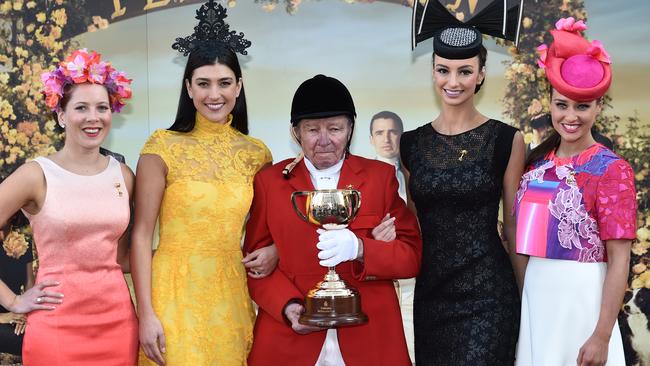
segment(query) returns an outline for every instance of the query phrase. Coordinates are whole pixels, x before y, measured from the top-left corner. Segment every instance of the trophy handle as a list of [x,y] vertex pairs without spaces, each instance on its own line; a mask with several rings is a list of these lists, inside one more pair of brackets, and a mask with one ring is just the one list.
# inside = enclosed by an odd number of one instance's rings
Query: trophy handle
[[301,196],[309,196],[311,192],[307,191],[297,191],[292,193],[291,197],[291,201],[294,209],[299,216],[306,222],[310,222],[310,221],[306,215],[299,209],[297,204],[296,201],[296,197]]
[[353,217],[355,216],[359,209],[361,204],[361,192],[357,190],[352,190],[353,195],[357,196],[356,197],[356,204],[353,210]]

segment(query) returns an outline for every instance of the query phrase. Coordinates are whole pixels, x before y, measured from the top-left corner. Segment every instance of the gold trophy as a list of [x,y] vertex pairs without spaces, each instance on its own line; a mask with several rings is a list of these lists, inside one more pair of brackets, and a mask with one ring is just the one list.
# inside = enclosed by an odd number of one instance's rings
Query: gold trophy
[[[329,328],[363,324],[368,321],[367,315],[362,312],[359,291],[347,285],[336,272],[334,267],[328,267],[328,271],[323,280],[318,283],[308,293],[305,298],[305,311],[299,319],[300,324]],[[331,189],[329,190],[299,191],[292,194],[291,199],[294,209],[303,220],[322,227],[327,230],[343,229],[356,215],[361,203],[361,192],[351,189]],[[306,216],[298,206],[295,199],[300,196],[306,196]]]

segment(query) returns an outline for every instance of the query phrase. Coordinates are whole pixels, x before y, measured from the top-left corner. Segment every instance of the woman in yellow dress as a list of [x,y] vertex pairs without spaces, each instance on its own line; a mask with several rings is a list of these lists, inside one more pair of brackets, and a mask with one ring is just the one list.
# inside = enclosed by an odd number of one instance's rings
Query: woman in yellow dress
[[[137,168],[136,214],[132,237],[131,266],[138,304],[139,332],[141,346],[140,365],[244,365],[251,344],[254,312],[246,285],[246,269],[242,264],[241,240],[243,227],[253,195],[252,181],[256,172],[272,161],[271,153],[261,141],[248,136],[246,105],[241,70],[235,51],[245,54],[250,43],[239,35],[228,33],[228,24],[222,23],[226,11],[212,0],[197,10],[200,22],[192,36],[178,40],[172,47],[189,55],[185,70],[176,120],[169,130],[156,130],[142,149]],[[157,218],[159,220],[160,242],[152,261],[152,239]],[[274,246],[264,248],[266,257],[273,257]],[[214,34],[215,26],[225,28],[225,32]],[[253,266],[251,276],[257,276]]]

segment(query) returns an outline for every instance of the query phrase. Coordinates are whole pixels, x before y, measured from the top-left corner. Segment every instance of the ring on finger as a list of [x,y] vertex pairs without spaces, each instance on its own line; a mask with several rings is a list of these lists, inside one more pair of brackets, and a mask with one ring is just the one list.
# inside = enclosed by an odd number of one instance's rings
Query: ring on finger
[[256,270],[254,270],[251,272],[255,275],[260,275],[260,272]]
[[41,297],[37,297],[35,300],[35,302],[39,304],[43,302],[43,298]]

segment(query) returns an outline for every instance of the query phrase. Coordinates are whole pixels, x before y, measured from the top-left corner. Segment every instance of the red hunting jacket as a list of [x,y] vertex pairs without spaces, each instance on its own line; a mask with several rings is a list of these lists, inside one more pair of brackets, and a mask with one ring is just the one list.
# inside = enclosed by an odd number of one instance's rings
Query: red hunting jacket
[[[348,228],[364,241],[364,260],[340,263],[336,268],[340,276],[361,293],[362,310],[370,317],[366,325],[338,328],[338,339],[343,358],[347,366],[383,365],[390,366],[410,365],[398,302],[392,279],[416,277],[420,269],[422,243],[417,220],[398,195],[398,186],[394,168],[385,163],[350,155],[344,162],[337,188],[352,188],[361,191],[361,205],[357,215]],[[303,299],[308,290],[322,279],[328,269],[318,264],[317,234],[315,225],[303,221],[293,209],[290,197],[294,191],[315,190],[303,160],[293,169],[288,180],[283,177],[282,170],[291,160],[284,160],[257,174],[254,184],[254,194],[250,218],[247,224],[244,251],[248,252],[275,243],[280,257],[277,269],[268,277],[261,279],[247,278],[251,297],[260,307],[254,330],[254,342],[248,359],[249,365],[290,365],[311,366],[317,362],[327,331],[321,331],[303,335],[295,333],[285,320],[282,311],[287,302],[295,298]],[[390,243],[372,239],[371,231],[388,212],[395,218],[397,239]]]

